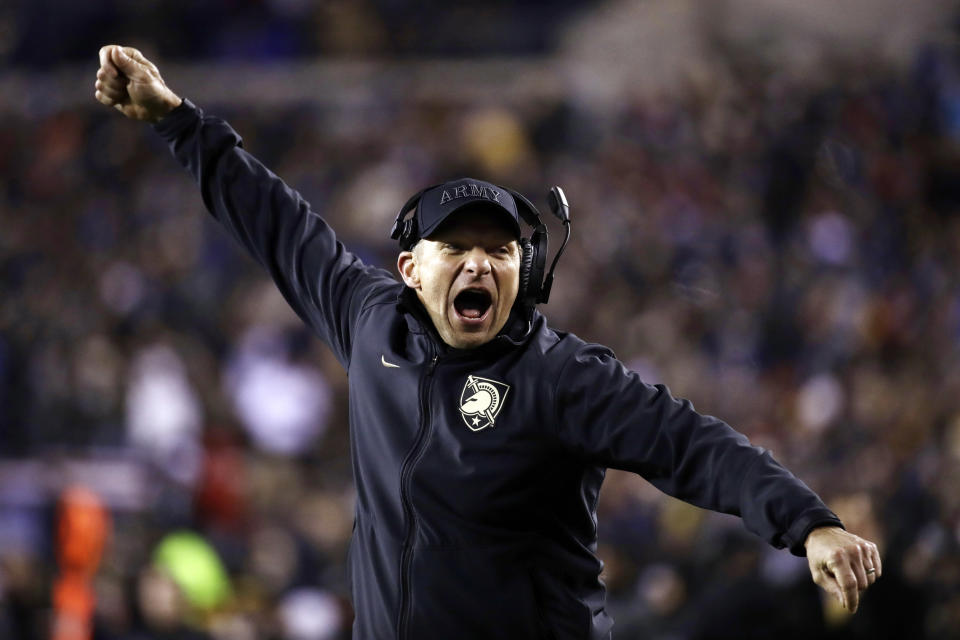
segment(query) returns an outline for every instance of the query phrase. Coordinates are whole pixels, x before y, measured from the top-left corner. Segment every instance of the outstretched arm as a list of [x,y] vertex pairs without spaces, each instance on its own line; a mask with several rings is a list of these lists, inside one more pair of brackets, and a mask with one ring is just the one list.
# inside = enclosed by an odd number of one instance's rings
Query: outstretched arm
[[769,452],[751,445],[747,439],[721,420],[697,413],[689,402],[672,397],[666,387],[645,385],[634,372],[627,370],[604,348],[586,346],[570,359],[554,387],[563,391],[558,394],[557,406],[560,441],[598,465],[635,471],[670,495],[705,508],[741,516],[746,527],[776,547],[787,547],[796,555],[807,555],[813,580],[852,612],[858,608],[860,594],[881,574],[880,558],[876,545],[844,530],[840,521],[809,488],[775,460]]

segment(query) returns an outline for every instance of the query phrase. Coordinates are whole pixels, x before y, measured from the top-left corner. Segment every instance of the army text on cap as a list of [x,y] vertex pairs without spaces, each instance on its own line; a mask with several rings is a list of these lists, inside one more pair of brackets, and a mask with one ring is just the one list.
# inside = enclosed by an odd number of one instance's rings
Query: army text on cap
[[474,183],[469,183],[471,184],[458,186],[453,189],[453,196],[446,188],[442,192],[440,203],[442,205],[452,200],[467,197],[475,197],[484,198],[495,202],[500,203],[499,198],[502,192]]

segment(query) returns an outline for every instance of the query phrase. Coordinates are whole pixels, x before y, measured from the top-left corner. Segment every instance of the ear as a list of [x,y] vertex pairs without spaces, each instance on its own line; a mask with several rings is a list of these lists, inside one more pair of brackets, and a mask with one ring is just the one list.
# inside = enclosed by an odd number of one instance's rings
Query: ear
[[412,251],[403,251],[398,256],[397,263],[397,267],[402,279],[407,286],[413,289],[419,290],[420,286],[420,280],[418,272],[418,267],[416,257]]

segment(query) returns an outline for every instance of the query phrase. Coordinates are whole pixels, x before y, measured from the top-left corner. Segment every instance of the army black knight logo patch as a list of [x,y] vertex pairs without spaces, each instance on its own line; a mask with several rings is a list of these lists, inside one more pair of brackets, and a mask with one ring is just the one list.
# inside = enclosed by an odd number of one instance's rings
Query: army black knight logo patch
[[470,375],[468,378],[461,394],[459,409],[465,424],[473,431],[478,431],[493,426],[497,417],[501,410],[510,387],[503,383],[488,379]]

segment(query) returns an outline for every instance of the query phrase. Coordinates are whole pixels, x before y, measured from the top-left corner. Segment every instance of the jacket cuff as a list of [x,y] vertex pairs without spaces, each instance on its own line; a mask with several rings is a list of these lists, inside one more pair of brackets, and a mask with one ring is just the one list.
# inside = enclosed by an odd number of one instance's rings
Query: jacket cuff
[[790,552],[797,556],[806,557],[806,550],[804,544],[809,534],[813,529],[826,526],[834,526],[846,529],[840,519],[832,512],[825,508],[804,512],[790,527],[782,537],[783,544],[789,548]]
[[188,99],[182,97],[182,102],[165,116],[157,123],[153,125],[154,130],[162,137],[167,140],[172,140],[177,139],[178,135],[195,123],[202,115],[200,109]]

